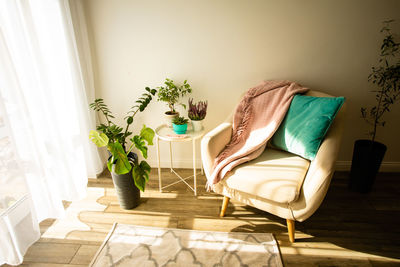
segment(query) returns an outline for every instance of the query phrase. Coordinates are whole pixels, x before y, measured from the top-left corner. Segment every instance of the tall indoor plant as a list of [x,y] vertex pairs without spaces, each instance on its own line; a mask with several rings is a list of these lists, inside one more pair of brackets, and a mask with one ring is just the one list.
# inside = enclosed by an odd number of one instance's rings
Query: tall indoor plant
[[134,116],[139,112],[144,111],[156,93],[156,90],[145,87],[146,92],[134,103],[136,103],[130,110],[125,118],[126,122],[125,129],[112,122],[113,116],[103,99],[97,99],[89,106],[94,110],[101,113],[104,117],[106,122],[97,126],[97,131],[91,130],[89,137],[98,147],[107,147],[110,154],[107,164],[108,169],[111,173],[121,208],[131,209],[139,205],[140,197],[140,190],[145,191],[145,185],[149,178],[150,167],[145,160],[139,161],[138,155],[132,152],[135,147],[142,155],[147,160],[147,145],[153,145],[154,131],[144,125],[139,134],[135,135],[129,139],[131,143],[128,147],[128,138],[133,134],[128,130],[133,121]]
[[381,32],[385,35],[380,50],[380,54],[379,65],[372,67],[372,71],[367,80],[373,83],[378,89],[374,91],[375,95],[376,103],[373,107],[367,108],[361,107],[361,115],[372,129],[368,132],[370,139],[366,140],[358,140],[355,142],[351,169],[349,186],[351,190],[366,193],[370,191],[374,182],[387,148],[386,145],[376,141],[376,136],[378,127],[385,126],[385,122],[383,119],[383,115],[390,110],[392,104],[399,100],[400,96],[400,43],[396,42],[390,28],[390,23],[394,21],[385,21]]
[[186,106],[178,101],[179,99],[192,92],[192,89],[185,79],[184,84],[180,85],[175,84],[173,80],[166,78],[165,83],[164,81],[164,86],[157,87],[158,91],[158,101],[162,101],[167,103],[169,110],[165,112],[166,121],[168,126],[172,127],[172,119],[180,115],[176,110],[176,105],[182,105],[186,109]]

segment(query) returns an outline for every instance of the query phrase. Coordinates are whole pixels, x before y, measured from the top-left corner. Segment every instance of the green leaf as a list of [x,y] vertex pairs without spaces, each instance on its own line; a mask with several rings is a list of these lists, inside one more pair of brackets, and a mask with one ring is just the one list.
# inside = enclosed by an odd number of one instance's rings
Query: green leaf
[[142,154],[144,158],[147,158],[147,151],[148,149],[144,141],[144,140],[145,139],[138,135],[135,135],[131,140],[132,142],[139,151],[141,151]]
[[108,170],[111,172],[113,171],[112,169],[113,163],[114,165],[115,158],[112,156],[111,156],[107,163]]
[[134,180],[136,186],[143,192],[144,192],[146,183],[149,179],[149,175],[151,168],[146,161],[141,161],[140,164],[133,166],[132,172],[132,176]]
[[153,145],[153,141],[155,134],[155,132],[150,128],[146,127],[144,124],[141,130],[140,135],[143,139],[147,141],[148,145]]
[[101,147],[107,146],[109,139],[104,133],[100,133],[94,130],[91,130],[89,136],[89,137],[94,144],[96,144],[96,146]]
[[124,174],[128,173],[131,169],[131,165],[125,152],[121,144],[117,141],[114,143],[110,143],[108,146],[109,151],[111,152],[112,156],[108,164],[109,169],[111,164],[115,163],[114,164],[114,169],[110,171],[113,171],[118,174]]

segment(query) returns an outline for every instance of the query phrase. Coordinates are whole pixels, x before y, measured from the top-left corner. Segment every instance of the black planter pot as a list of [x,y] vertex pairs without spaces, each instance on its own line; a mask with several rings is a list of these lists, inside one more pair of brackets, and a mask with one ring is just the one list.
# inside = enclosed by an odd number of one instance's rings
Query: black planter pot
[[[132,169],[129,173],[125,174],[117,174],[111,171],[111,174],[114,185],[119,203],[121,208],[127,210],[132,209],[136,207],[140,204],[140,190],[136,186],[133,179],[132,174]],[[131,153],[127,156],[132,159],[137,157],[137,155]]]
[[375,141],[373,142],[370,140],[357,140],[354,146],[352,162],[349,184],[349,190],[362,193],[367,193],[371,191],[374,182],[387,148],[384,144]]

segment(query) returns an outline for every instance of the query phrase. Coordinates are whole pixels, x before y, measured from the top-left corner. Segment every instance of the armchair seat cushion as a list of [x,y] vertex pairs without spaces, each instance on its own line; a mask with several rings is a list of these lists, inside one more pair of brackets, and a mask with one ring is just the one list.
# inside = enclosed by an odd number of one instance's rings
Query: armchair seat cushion
[[261,198],[280,203],[289,203],[297,200],[305,176],[310,165],[310,161],[296,155],[284,151],[278,150],[268,147],[261,156],[253,160],[243,164],[233,169],[219,184],[234,190],[238,193],[242,192],[246,194],[255,195]]

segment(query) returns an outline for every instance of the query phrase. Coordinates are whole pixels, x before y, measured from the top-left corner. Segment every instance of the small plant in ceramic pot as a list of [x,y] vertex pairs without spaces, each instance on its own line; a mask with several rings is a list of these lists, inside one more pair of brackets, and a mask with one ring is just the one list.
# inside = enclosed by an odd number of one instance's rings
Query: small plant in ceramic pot
[[183,117],[178,116],[178,117],[173,118],[172,123],[173,129],[175,133],[180,134],[185,134],[187,130],[187,127],[188,119],[187,119]]
[[164,86],[157,87],[158,91],[158,101],[162,101],[167,103],[169,110],[165,112],[166,119],[167,125],[171,127],[171,122],[174,117],[179,116],[179,114],[176,110],[176,106],[179,105],[183,106],[186,109],[185,105],[179,102],[179,99],[183,97],[192,92],[192,89],[185,79],[184,84],[180,85],[175,84],[173,80],[166,78],[165,83],[164,81]]
[[198,131],[202,130],[203,127],[202,122],[206,116],[208,103],[207,101],[200,101],[197,103],[193,103],[193,99],[189,99],[188,103],[189,105],[188,116],[191,120],[192,121],[193,131]]

